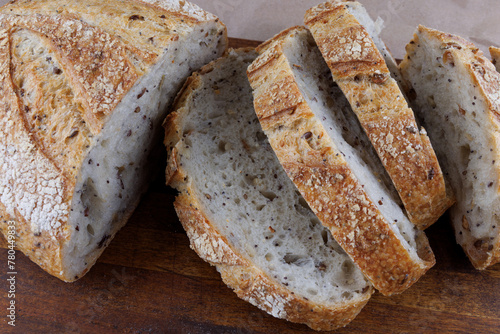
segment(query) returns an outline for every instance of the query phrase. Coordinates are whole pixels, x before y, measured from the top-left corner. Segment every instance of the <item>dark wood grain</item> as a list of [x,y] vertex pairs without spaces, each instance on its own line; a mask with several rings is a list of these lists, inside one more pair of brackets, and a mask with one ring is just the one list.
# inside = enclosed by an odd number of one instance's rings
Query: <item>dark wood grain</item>
[[[174,191],[164,186],[163,176],[159,175],[126,226],[120,231],[88,274],[75,283],[65,283],[47,274],[17,251],[17,291],[16,295],[17,317],[15,329],[7,325],[7,253],[5,239],[0,242],[1,280],[0,333],[245,333],[312,333],[307,327],[276,319],[240,299],[224,285],[215,269],[200,259],[189,247],[189,242],[173,210]],[[376,294],[353,322],[336,333],[500,333],[500,264],[483,271],[473,269],[460,247],[456,245],[448,217],[444,217],[427,231],[433,249],[438,263],[411,288],[402,294],[390,297]],[[255,47],[259,42],[231,39],[232,47]]]
[[262,42],[258,41],[248,40],[235,38],[230,38],[230,46],[234,48],[249,47],[256,47]]

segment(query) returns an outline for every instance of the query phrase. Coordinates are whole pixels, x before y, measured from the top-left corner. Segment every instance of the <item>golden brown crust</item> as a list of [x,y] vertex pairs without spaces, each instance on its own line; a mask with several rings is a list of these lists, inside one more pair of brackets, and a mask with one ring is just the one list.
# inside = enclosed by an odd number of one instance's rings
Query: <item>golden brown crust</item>
[[193,73],[185,82],[183,86],[177,95],[176,99],[173,104],[172,110],[176,110],[168,114],[162,125],[165,130],[164,145],[167,150],[167,165],[165,173],[166,180],[166,184],[176,188],[181,186],[186,176],[183,172],[179,162],[178,152],[175,146],[180,141],[183,134],[178,125],[178,121],[179,113],[187,99],[195,88],[200,84],[199,75],[198,73]]
[[[226,237],[219,232],[206,216],[202,205],[190,183],[189,178],[181,178],[174,176],[174,186],[182,192],[176,199],[174,205],[180,220],[190,239],[191,248],[204,260],[217,267],[224,282],[241,298],[276,317],[299,323],[303,323],[316,330],[331,330],[344,326],[353,320],[370,298],[371,291],[366,291],[364,295],[356,300],[338,305],[319,305],[295,294],[280,283],[271,278],[255,265],[251,260],[246,258],[235,250]],[[166,131],[165,142],[169,156],[169,167],[167,167],[167,175],[177,174],[185,176],[182,166],[176,162],[176,147],[180,145],[182,129],[182,117],[189,107],[186,103],[191,97],[200,83],[200,73],[207,73],[217,68],[215,61],[203,67],[199,73],[193,74],[177,99],[175,111],[167,118],[164,124]]]
[[11,35],[16,29],[27,29],[43,36],[47,42],[48,46],[58,58],[62,66],[62,70],[75,91],[76,97],[84,107],[82,115],[84,120],[94,135],[100,132],[105,119],[116,106],[137,79],[138,75],[127,54],[125,46],[117,39],[98,28],[89,25],[79,20],[69,19],[59,16],[47,16],[37,15],[33,17],[25,16],[1,15],[0,20],[2,28],[8,30]]
[[442,172],[432,147],[425,133],[419,131],[412,111],[408,106],[395,80],[390,77],[390,73],[380,53],[364,27],[350,14],[348,8],[349,4],[343,3],[326,2],[309,10],[305,17],[306,24],[311,31],[333,75],[334,79],[346,96],[390,176],[401,198],[410,219],[417,227],[424,229],[432,224],[453,204],[454,200],[448,196]]
[[[334,80],[349,78],[358,75],[371,75],[375,73],[386,74],[389,72],[382,57],[368,33],[359,23],[346,9],[344,4],[336,4],[328,2],[318,6],[323,9],[315,8],[313,17],[311,9],[306,13],[305,22],[313,34],[318,45],[333,74]],[[337,29],[329,30],[332,21],[336,23]]]
[[209,220],[203,213],[203,209],[191,190],[189,193],[183,193],[177,197],[174,205],[180,220],[190,239],[191,248],[204,260],[217,267],[223,280],[241,299],[245,300],[276,317],[299,323],[303,323],[316,330],[332,330],[344,326],[354,319],[368,301],[370,294],[366,293],[364,298],[354,302],[344,304],[337,307],[319,305],[294,294],[278,282],[272,279],[250,261],[239,254],[231,246],[227,239],[216,230]]
[[98,26],[111,35],[124,42],[127,49],[133,57],[137,57],[137,62],[138,69],[145,70],[144,64],[153,65],[159,57],[173,40],[177,40],[183,31],[198,22],[218,19],[214,16],[187,2],[163,0],[135,0],[113,1],[87,0],[83,1],[73,0],[19,0],[12,2],[1,8],[1,12],[6,14],[29,15],[40,14],[49,16],[56,15],[71,19],[80,19],[93,26]]
[[14,217],[8,214],[4,205],[0,201],[0,231],[7,237],[9,230],[9,222],[15,222],[16,242],[16,248],[24,253],[31,260],[44,268],[51,268],[50,274],[51,274],[63,280],[66,280],[64,276],[59,273],[62,271],[62,260],[60,256],[53,256],[53,251],[59,249],[63,242],[57,238],[55,238],[49,233],[45,231],[36,233],[33,233],[29,225],[16,208]]
[[[44,267],[53,268],[51,273],[58,275],[62,267],[60,256],[54,250],[58,250],[64,239],[68,237],[68,232],[63,226],[69,212],[69,201],[71,189],[68,189],[67,181],[61,174],[56,166],[49,160],[30,135],[22,119],[22,112],[19,107],[11,76],[9,59],[10,47],[9,37],[6,30],[0,30],[0,90],[1,94],[0,105],[2,112],[0,116],[0,143],[2,158],[0,165],[0,174],[3,180],[0,184],[1,201],[0,206],[0,224],[2,231],[6,236],[9,221],[16,221],[16,246],[37,263]],[[29,221],[37,219],[50,230],[32,230]],[[45,187],[41,191],[37,189],[42,183]],[[13,205],[16,200],[19,204]]]
[[[62,267],[62,250],[69,240],[71,234],[67,223],[76,180],[84,158],[94,144],[94,139],[101,131],[108,117],[138,79],[153,66],[169,45],[202,21],[218,19],[185,1],[149,0],[142,1],[52,0],[30,1],[13,1],[0,9],[0,114],[0,153],[4,158],[0,164],[0,225],[5,235],[8,220],[16,221],[18,248],[49,273],[69,282],[75,277],[66,277]],[[123,222],[113,222],[115,231],[124,224],[130,213],[126,213]],[[102,250],[98,250],[90,261],[95,261]]]
[[500,48],[491,46],[489,49],[490,54],[492,58],[492,62],[496,67],[497,71],[499,71],[500,73]]
[[[275,42],[284,39],[285,37],[286,39],[290,32],[291,32],[301,28],[300,26],[294,26],[289,28],[282,31],[274,36],[273,37],[273,38],[263,42],[254,49],[260,54],[262,54],[269,49],[269,48],[274,46]],[[264,64],[260,64],[261,67]],[[264,60],[264,58],[261,59]]]
[[283,45],[286,39],[304,31],[303,27],[298,27],[276,41],[250,66],[247,73],[254,92],[254,107],[273,149],[285,170],[322,223],[330,229],[334,237],[379,291],[385,294],[397,293],[403,291],[416,281],[435,261],[426,238],[422,239],[422,249],[428,249],[420,262],[412,258],[380,212],[367,196],[361,185],[350,170],[342,154],[330,140],[320,121],[316,119],[312,111],[302,97],[291,68],[283,52]]
[[[31,30],[21,28],[13,31],[10,35],[11,46],[10,50],[12,82],[18,96],[19,108],[22,112],[20,117],[27,131],[38,129],[32,133],[32,138],[44,153],[61,171],[69,179],[75,179],[78,171],[72,163],[78,162],[79,158],[90,144],[91,133],[81,112],[81,104],[74,100],[75,93],[63,72],[59,58],[51,51],[50,42],[47,38],[40,34]],[[42,52],[25,52],[30,47],[35,48]],[[47,74],[52,75],[52,80],[45,80]],[[26,38],[30,40],[29,47],[26,42]]]

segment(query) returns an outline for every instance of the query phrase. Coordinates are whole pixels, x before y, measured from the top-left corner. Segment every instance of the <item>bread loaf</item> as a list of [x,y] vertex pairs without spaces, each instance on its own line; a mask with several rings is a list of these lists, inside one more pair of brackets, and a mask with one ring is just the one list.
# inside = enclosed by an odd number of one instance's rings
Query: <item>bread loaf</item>
[[434,223],[453,203],[453,195],[447,191],[441,169],[429,140],[424,129],[419,129],[415,120],[414,115],[387,66],[386,61],[391,65],[392,73],[397,74],[394,60],[377,34],[374,23],[359,2],[343,2],[333,1],[323,3],[307,11],[305,21],[332,72],[334,80],[344,93],[392,180],[401,198],[410,220],[420,228],[424,229]]
[[499,235],[500,211],[500,146],[498,134],[500,130],[500,75],[490,61],[471,43],[457,36],[419,26],[413,38],[406,48],[407,53],[401,64],[401,72],[408,92],[418,116],[423,124],[428,129],[431,140],[437,152],[444,171],[449,178],[457,198],[457,202],[449,211],[454,226],[457,242],[461,245],[476,268],[483,269],[500,261],[500,239]]
[[0,9],[0,110],[0,227],[6,234],[8,221],[15,221],[18,248],[49,273],[66,281],[73,281],[85,274],[132,213],[158,164],[156,142],[161,140],[161,123],[165,116],[165,110],[188,75],[224,52],[227,44],[225,27],[216,17],[185,1],[154,1],[41,0],[12,2]]
[[190,239],[191,247],[206,261],[216,266],[226,284],[232,288],[239,297],[253,304],[276,317],[306,324],[315,330],[330,330],[348,324],[368,301],[373,289],[370,284],[311,211],[283,170],[263,133],[253,109],[252,94],[246,75],[246,68],[256,56],[254,50],[235,50],[206,66],[189,78],[177,100],[174,112],[167,117],[164,125],[166,129],[165,144],[169,153],[166,175],[168,183],[181,191],[173,204]]
[[378,290],[387,295],[404,291],[434,264],[434,258],[425,235],[410,222],[398,204],[397,194],[391,190],[392,184],[384,175],[384,169],[373,150],[369,141],[359,124],[346,99],[332,79],[328,68],[308,31],[302,27],[294,27],[283,32],[258,47],[260,55],[248,69],[248,76],[253,89],[255,110],[265,133],[282,166],[320,220]]

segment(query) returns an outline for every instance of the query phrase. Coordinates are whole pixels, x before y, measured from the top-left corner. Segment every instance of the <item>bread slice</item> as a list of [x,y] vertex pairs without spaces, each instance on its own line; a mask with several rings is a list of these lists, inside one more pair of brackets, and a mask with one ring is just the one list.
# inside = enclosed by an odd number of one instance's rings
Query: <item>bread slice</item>
[[498,72],[500,72],[500,48],[496,47],[490,47],[489,50],[490,54],[492,58],[492,62],[495,66]]
[[455,230],[457,242],[462,246],[475,267],[481,270],[500,261],[500,198],[499,194],[500,180],[500,144],[498,135],[500,128],[498,116],[500,112],[500,75],[489,60],[471,43],[457,36],[419,26],[412,40],[406,47],[407,53],[401,65],[401,71],[418,117],[427,128],[444,170],[448,176],[457,198],[457,203],[449,211]]
[[308,10],[305,16],[305,21],[332,72],[334,80],[343,91],[391,178],[401,198],[410,220],[420,228],[424,229],[434,223],[453,203],[453,196],[446,190],[444,178],[432,147],[424,130],[419,131],[413,112],[408,106],[404,96],[397,83],[392,77],[386,63],[390,64],[393,73],[398,73],[394,60],[378,35],[378,29],[359,2],[339,2],[335,1],[321,4]]
[[6,236],[8,221],[15,221],[18,248],[49,273],[66,281],[73,281],[85,274],[134,210],[158,162],[162,130],[161,125],[166,113],[166,108],[191,72],[223,53],[227,44],[225,26],[214,16],[184,1],[142,1],[52,0],[48,1],[16,1],[0,9],[0,64],[2,93],[0,99],[0,226]]
[[374,154],[370,154],[371,146],[342,92],[333,82],[328,68],[308,31],[302,27],[295,27],[281,33],[259,47],[260,55],[248,69],[248,76],[253,90],[255,111],[272,147],[285,170],[319,219],[331,232],[334,237],[379,291],[386,295],[403,291],[411,285],[428,269],[434,264],[434,258],[424,233],[410,222],[398,204],[397,197],[390,189],[391,182],[384,183],[384,170]]
[[191,246],[204,260],[216,266],[226,284],[234,290],[238,296],[276,317],[306,324],[315,330],[330,330],[345,325],[355,317],[368,300],[373,290],[370,284],[311,211],[283,170],[263,133],[253,109],[251,89],[246,78],[246,68],[257,55],[252,49],[238,49],[211,63],[189,78],[177,100],[175,111],[168,116],[164,124],[166,129],[165,144],[169,152],[168,166],[166,174],[168,183],[181,191],[173,204],[190,239]]

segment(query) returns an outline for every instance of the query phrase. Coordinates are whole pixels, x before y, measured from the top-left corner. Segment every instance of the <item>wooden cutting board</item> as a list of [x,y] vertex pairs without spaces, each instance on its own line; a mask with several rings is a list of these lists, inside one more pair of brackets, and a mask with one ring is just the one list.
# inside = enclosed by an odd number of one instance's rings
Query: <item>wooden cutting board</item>
[[[88,274],[74,283],[65,283],[47,274],[18,251],[16,261],[16,328],[7,324],[8,291],[7,276],[7,254],[5,239],[0,241],[1,274],[0,333],[264,333],[314,333],[308,327],[277,319],[238,298],[221,280],[215,268],[204,262],[190,249],[188,239],[177,218],[172,205],[176,193],[164,185],[164,178],[160,175],[153,184],[126,226],[120,231]],[[484,271],[476,271],[471,265],[460,247],[456,245],[447,216],[428,229],[427,233],[438,263],[410,289],[397,296],[385,297],[376,293],[354,321],[338,333],[500,333],[500,263]],[[255,46],[257,42],[231,39],[232,47]]]

